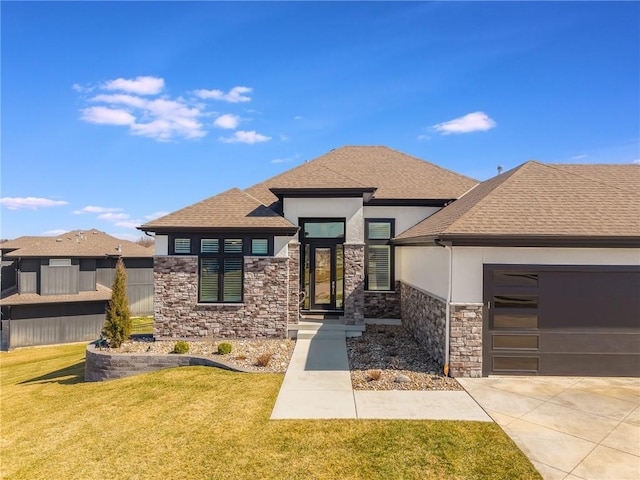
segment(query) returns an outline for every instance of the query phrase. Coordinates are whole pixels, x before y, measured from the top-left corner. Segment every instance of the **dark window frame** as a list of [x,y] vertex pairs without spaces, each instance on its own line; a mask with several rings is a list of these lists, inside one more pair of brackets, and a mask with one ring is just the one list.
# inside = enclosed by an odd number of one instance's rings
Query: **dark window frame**
[[[221,232],[213,234],[200,233],[196,234],[175,234],[169,235],[169,256],[197,256],[198,260],[197,270],[198,274],[198,304],[235,304],[244,302],[244,258],[248,256],[274,256],[274,235],[252,234],[233,232]],[[241,291],[239,300],[224,300],[224,294],[224,274],[225,259],[241,259]],[[201,295],[202,258],[216,258],[218,265],[218,272],[217,301],[202,300]],[[252,239],[267,239],[268,253],[256,255],[252,253]],[[224,239],[240,239],[242,243],[242,251],[231,253],[224,251]],[[190,253],[175,253],[175,242],[177,238],[190,240],[191,249]],[[203,239],[218,239],[218,252],[202,252],[201,243]]]
[[[364,234],[365,238],[365,290],[372,292],[391,292],[395,291],[395,247],[391,242],[395,235],[395,218],[365,218],[365,230]],[[380,289],[372,290],[369,289],[369,245],[386,245],[390,246],[390,283],[388,291]],[[371,223],[390,223],[390,239],[369,239],[369,227]]]

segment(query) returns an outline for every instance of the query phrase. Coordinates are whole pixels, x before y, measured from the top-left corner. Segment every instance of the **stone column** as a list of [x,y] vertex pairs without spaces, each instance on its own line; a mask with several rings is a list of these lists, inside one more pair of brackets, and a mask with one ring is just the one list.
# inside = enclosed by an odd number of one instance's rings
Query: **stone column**
[[451,305],[450,310],[451,319],[450,324],[450,374],[454,377],[482,377],[482,338],[483,316],[483,306],[481,305]]
[[344,246],[344,320],[346,324],[364,324],[364,291],[365,269],[365,244],[345,243]]
[[295,324],[299,323],[300,311],[300,294],[300,243],[288,243],[288,253],[289,259],[288,264],[289,282],[288,321],[289,324]]

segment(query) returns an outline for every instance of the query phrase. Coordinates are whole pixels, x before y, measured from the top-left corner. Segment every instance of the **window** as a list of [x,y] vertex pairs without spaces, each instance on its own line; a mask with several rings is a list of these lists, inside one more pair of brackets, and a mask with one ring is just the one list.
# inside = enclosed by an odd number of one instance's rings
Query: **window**
[[191,254],[191,238],[174,238],[174,254]]
[[[241,302],[243,291],[243,239],[239,238],[211,239],[202,238],[200,242],[200,268],[199,291],[199,302],[205,303],[220,302]],[[222,243],[222,252],[220,252],[220,243]]]
[[269,244],[268,239],[252,239],[251,250],[252,255],[268,255],[268,248]]
[[63,259],[65,258],[57,259],[53,258],[49,259],[49,266],[54,267],[72,266],[71,265],[71,259]]
[[393,282],[393,269],[394,265],[393,252],[393,248],[390,241],[394,233],[394,221],[391,219],[367,219],[365,225],[366,245],[367,243],[366,256],[367,260],[366,265],[366,289],[376,291],[388,291],[392,290]]

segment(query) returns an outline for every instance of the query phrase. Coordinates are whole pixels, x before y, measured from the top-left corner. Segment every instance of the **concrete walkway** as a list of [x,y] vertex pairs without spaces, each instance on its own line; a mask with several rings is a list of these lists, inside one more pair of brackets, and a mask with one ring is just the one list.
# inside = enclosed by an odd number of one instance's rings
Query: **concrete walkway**
[[465,391],[353,391],[352,388],[344,332],[320,330],[310,338],[298,338],[290,363],[270,419],[425,419],[493,421]]
[[546,480],[640,479],[640,378],[524,377],[490,377],[477,379],[458,379],[460,383],[518,445]]

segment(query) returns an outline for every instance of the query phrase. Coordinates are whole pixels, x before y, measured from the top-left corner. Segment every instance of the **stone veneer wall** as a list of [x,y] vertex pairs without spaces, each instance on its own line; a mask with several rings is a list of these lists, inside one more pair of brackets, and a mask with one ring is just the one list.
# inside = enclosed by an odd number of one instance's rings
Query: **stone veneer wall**
[[403,325],[407,328],[420,344],[426,348],[430,354],[440,365],[444,366],[445,359],[446,331],[446,302],[412,286],[401,282],[400,291],[401,318]]
[[364,316],[367,318],[383,318],[396,319],[401,318],[400,295],[400,282],[396,280],[394,287],[394,291],[364,291]]
[[365,244],[345,243],[344,245],[344,320],[347,325],[364,324],[364,286]]
[[450,375],[456,377],[482,377],[482,343],[483,309],[483,305],[451,305],[450,310],[451,317],[450,326]]
[[278,257],[244,257],[244,299],[242,303],[228,304],[220,303],[214,304],[198,303],[198,258],[194,256],[163,256],[154,258],[154,333],[155,337],[184,338],[211,337],[228,338],[286,337],[289,311],[289,259]]
[[296,324],[299,322],[300,312],[300,243],[288,243],[289,269],[289,304],[288,321],[292,324]]

